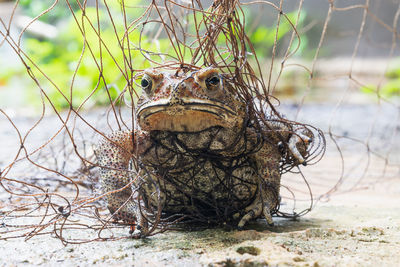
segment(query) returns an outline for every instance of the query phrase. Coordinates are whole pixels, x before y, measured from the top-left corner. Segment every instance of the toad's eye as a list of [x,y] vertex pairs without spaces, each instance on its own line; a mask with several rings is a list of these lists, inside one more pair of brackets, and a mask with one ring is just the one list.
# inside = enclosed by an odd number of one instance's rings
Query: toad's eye
[[210,77],[211,78],[206,79],[206,85],[208,90],[213,91],[214,91],[220,87],[220,82],[221,80],[219,76],[218,75],[214,75]]
[[141,82],[141,86],[144,91],[148,94],[152,93],[151,92],[152,86],[152,81],[150,77],[145,76],[145,77],[142,78]]

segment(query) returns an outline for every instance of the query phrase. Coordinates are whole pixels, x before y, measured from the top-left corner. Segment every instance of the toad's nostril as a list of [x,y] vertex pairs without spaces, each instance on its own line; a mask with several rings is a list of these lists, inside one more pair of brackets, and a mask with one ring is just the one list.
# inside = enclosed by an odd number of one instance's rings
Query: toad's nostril
[[178,85],[175,86],[173,93],[175,96],[176,97],[181,97],[190,96],[191,94],[190,90],[191,90],[190,84],[185,81],[183,81],[178,84]]
[[169,105],[171,106],[176,105],[182,105],[184,104],[182,100],[177,92],[174,92],[171,96],[169,101]]

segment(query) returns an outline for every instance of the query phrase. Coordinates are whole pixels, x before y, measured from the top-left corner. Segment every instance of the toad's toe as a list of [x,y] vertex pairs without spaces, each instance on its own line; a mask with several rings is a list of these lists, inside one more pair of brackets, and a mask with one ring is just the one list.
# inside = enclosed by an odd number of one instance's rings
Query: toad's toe
[[[146,228],[145,227],[141,227],[139,224],[134,231],[131,231],[130,232],[132,238],[134,239],[138,239],[146,237],[148,234],[148,232]],[[130,229],[132,230],[132,228]]]
[[238,228],[243,228],[246,223],[251,220],[254,219],[258,218],[261,215],[262,211],[262,203],[260,199],[256,199],[256,201],[254,202],[249,206],[245,209],[245,214],[241,219],[238,224]]
[[266,220],[268,224],[268,225],[273,226],[274,224],[271,214],[269,207],[269,205],[264,205],[263,210],[263,215]]

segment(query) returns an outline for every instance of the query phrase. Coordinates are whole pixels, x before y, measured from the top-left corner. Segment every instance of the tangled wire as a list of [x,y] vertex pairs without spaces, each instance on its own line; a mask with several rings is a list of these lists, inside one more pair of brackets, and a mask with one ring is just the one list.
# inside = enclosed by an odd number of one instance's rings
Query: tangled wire
[[[249,147],[237,148],[243,152],[228,166],[222,152],[210,161],[209,155],[202,155],[204,149],[195,150],[176,146],[178,134],[170,131],[168,138],[176,145],[169,148],[182,157],[190,151],[190,158],[184,165],[170,169],[162,179],[171,183],[176,183],[175,176],[189,173],[183,178],[192,182],[196,172],[216,173],[213,177],[225,184],[231,184],[235,171],[254,164],[246,155],[256,153],[265,141],[262,136],[277,134],[273,128],[267,128],[272,123],[283,125],[289,129],[290,135],[297,135],[294,129],[311,133],[314,138],[312,145],[302,152],[308,166],[318,162],[324,153],[326,144],[322,132],[314,127],[284,118],[277,110],[280,101],[272,94],[282,73],[285,62],[299,49],[301,42],[297,27],[303,2],[300,0],[296,20],[290,19],[283,9],[283,0],[277,5],[268,1],[258,1],[242,3],[236,0],[219,0],[206,7],[200,0],[152,2],[142,6],[132,6],[121,0],[116,10],[110,3],[97,1],[91,6],[85,1],[70,2],[66,0],[66,6],[71,12],[73,22],[81,38],[82,46],[79,58],[70,64],[72,71],[69,85],[64,87],[53,81],[59,74],[51,76],[22,46],[22,37],[36,21],[53,10],[58,1],[33,19],[18,36],[13,36],[10,27],[13,15],[7,25],[2,19],[1,44],[9,46],[20,60],[40,93],[42,113],[27,129],[22,129],[16,120],[1,108],[2,116],[15,132],[17,149],[12,162],[1,169],[1,196],[8,200],[1,203],[2,228],[0,228],[1,239],[24,237],[28,239],[36,235],[53,234],[64,243],[79,243],[97,240],[113,240],[127,237],[116,230],[124,227],[124,222],[113,223],[115,219],[106,209],[105,199],[116,192],[101,191],[99,177],[100,167],[93,153],[93,144],[111,132],[138,129],[136,118],[136,103],[140,93],[138,82],[147,67],[172,73],[186,73],[208,67],[218,68],[235,90],[237,98],[246,105],[246,125],[255,129],[259,139]],[[243,207],[235,207],[231,210],[224,210],[236,196],[228,191],[219,205],[209,203],[198,205],[196,212],[179,210],[171,213],[164,209],[162,203],[169,202],[179,203],[183,199],[162,199],[158,195],[157,205],[141,205],[143,214],[151,225],[150,235],[178,226],[180,222],[192,221],[204,227],[224,222]],[[257,58],[256,51],[248,35],[245,8],[259,2],[275,10],[277,15],[275,36],[271,50],[269,69],[264,68]],[[280,148],[279,173],[295,173],[306,186],[310,205],[300,211],[294,206],[285,211],[277,205],[272,211],[275,215],[285,217],[298,217],[310,211],[314,201],[334,192],[343,181],[343,172],[335,186],[325,194],[314,197],[296,159],[290,152],[288,140],[282,137]],[[154,162],[157,166],[145,166],[133,154],[129,174],[130,182],[124,185],[121,190],[129,188],[138,181],[143,181],[136,192],[144,202],[147,195],[142,192],[156,176],[151,174],[154,168],[162,169],[162,160]],[[289,23],[292,33],[281,56],[281,67],[274,78],[279,31],[281,22]],[[78,89],[80,72],[87,67],[88,60],[94,68],[97,76],[88,93],[81,97]],[[37,131],[48,127],[42,125],[50,122],[56,125],[55,130],[33,149],[28,149],[28,141]],[[329,20],[331,12],[338,10],[330,0],[330,7],[311,69],[304,67],[312,79],[315,64]],[[108,107],[107,112],[90,111],[92,101],[100,93]],[[287,202],[299,200],[296,190],[282,183],[281,187],[293,195],[280,202],[289,206]],[[148,180],[136,180],[139,168],[146,169]],[[63,107],[57,106],[53,91],[61,100]],[[81,232],[95,230],[96,237]],[[245,182],[243,188],[252,188],[252,183]],[[239,131],[238,139],[248,137]],[[368,5],[361,7],[368,13]],[[333,140],[338,137],[329,132]],[[55,117],[46,117],[51,112]],[[244,139],[243,146],[250,141]],[[216,138],[217,133],[209,138]]]

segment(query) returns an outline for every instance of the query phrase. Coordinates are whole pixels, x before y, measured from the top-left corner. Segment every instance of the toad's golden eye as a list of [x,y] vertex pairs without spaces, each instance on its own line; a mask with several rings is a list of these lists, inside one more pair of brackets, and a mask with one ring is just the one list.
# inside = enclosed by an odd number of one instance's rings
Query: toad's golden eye
[[217,90],[220,86],[221,80],[219,76],[220,75],[214,75],[206,79],[205,83],[208,90],[213,91]]
[[142,89],[147,93],[145,94],[150,94],[152,90],[152,83],[153,83],[151,78],[146,75],[146,76],[143,77],[141,81],[141,85]]

